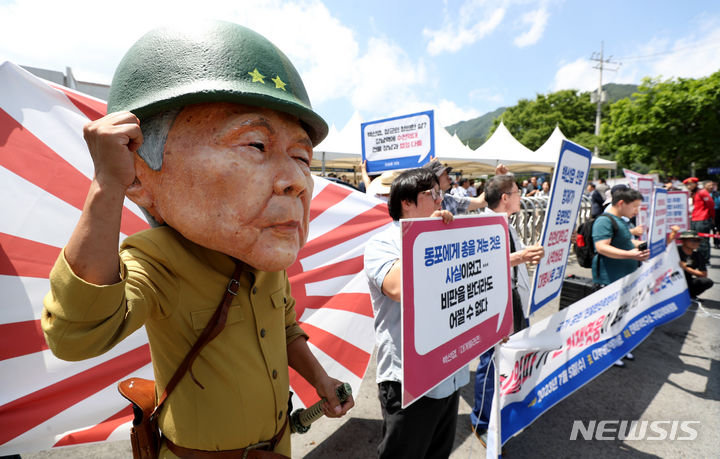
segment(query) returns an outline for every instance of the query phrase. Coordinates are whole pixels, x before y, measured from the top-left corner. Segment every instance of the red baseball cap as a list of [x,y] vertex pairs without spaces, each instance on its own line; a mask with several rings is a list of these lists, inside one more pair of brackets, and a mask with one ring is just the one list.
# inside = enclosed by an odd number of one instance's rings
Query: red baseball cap
[[687,184],[692,182],[697,183],[699,182],[699,179],[696,177],[689,177],[682,181],[683,184]]

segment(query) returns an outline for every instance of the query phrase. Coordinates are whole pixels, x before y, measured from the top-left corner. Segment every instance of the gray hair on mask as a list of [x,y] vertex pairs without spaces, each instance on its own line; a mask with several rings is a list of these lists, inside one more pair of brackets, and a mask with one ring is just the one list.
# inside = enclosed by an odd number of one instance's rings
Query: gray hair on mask
[[[137,152],[138,154],[152,170],[158,171],[162,168],[164,150],[165,144],[174,121],[182,109],[182,107],[168,110],[152,116],[141,122],[141,129],[143,136],[143,142]],[[147,209],[140,207],[151,227],[158,227],[162,225],[154,219]]]
[[143,136],[143,143],[138,150],[138,154],[152,170],[158,171],[162,168],[164,147],[170,130],[177,116],[183,108],[181,107],[168,110],[152,116],[141,122],[141,129]]

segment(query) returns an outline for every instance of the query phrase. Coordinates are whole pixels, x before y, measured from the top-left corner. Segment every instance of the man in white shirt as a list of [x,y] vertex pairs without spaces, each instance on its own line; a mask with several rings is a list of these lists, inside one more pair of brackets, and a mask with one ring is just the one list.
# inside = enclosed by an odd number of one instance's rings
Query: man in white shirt
[[469,188],[469,183],[468,179],[464,178],[459,180],[459,182],[457,187],[452,190],[453,195],[457,197],[469,197],[469,195],[467,191],[468,186]]
[[474,179],[469,179],[469,185],[467,189],[468,196],[471,197],[476,197],[477,195],[477,189],[474,184],[475,183]]
[[399,220],[405,218],[442,217],[446,224],[454,219],[448,210],[441,210],[443,195],[436,175],[428,169],[420,168],[405,171],[394,180],[391,187],[388,208],[393,221],[392,226],[372,237],[366,245],[364,256],[364,266],[369,285],[374,315],[374,323],[377,346],[377,382],[383,418],[383,437],[378,447],[378,458],[399,458],[448,457],[451,453],[455,435],[459,402],[459,389],[469,382],[469,370],[465,367],[446,379],[425,395],[406,408],[401,408],[402,382],[401,353],[401,236]]

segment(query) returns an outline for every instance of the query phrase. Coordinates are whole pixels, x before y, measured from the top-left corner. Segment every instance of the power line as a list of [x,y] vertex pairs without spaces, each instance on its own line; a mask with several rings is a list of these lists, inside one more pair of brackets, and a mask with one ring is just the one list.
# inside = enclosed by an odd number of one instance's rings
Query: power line
[[701,52],[708,51],[720,48],[720,45],[714,44],[716,45],[704,48],[697,48],[698,43],[682,47],[669,51],[664,51],[648,54],[647,55],[631,56],[620,58],[624,61],[631,60],[637,60],[648,59],[656,57],[671,55],[676,54],[684,54],[696,52]]

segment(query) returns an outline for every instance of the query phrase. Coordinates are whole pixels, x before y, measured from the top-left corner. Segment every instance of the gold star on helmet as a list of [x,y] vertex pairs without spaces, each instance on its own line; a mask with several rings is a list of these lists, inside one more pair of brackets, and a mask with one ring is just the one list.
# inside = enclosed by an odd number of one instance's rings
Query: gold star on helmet
[[286,91],[285,87],[286,85],[280,78],[279,76],[275,76],[277,77],[272,79],[272,80],[275,84],[275,88],[278,88],[284,90],[282,91]]
[[262,79],[266,77],[263,75],[255,68],[252,72],[248,72],[249,75],[252,76],[252,82],[259,82],[263,84],[265,84],[264,80]]

